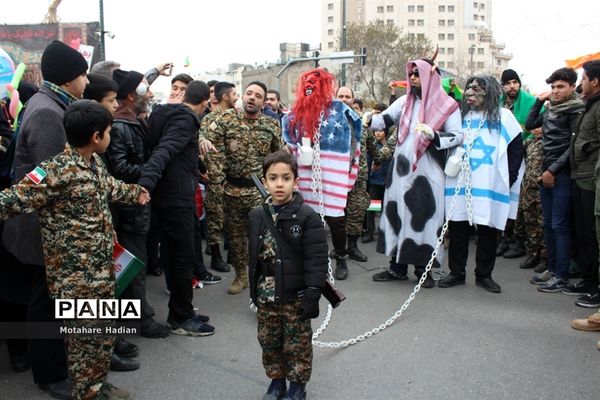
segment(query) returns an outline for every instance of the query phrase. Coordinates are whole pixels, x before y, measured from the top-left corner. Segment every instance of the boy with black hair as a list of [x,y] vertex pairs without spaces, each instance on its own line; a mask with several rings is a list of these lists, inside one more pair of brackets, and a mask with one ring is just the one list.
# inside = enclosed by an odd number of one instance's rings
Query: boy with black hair
[[[41,163],[18,183],[0,193],[0,220],[24,213],[38,212],[42,235],[49,293],[52,299],[109,299],[114,297],[115,286],[112,255],[113,251],[113,233],[112,220],[108,205],[109,201],[133,204],[147,204],[150,199],[148,192],[140,186],[133,184],[127,185],[110,176],[98,155],[104,152],[109,145],[112,117],[108,111],[95,101],[82,100],[72,104],[67,108],[63,119],[68,145],[62,153]],[[132,398],[129,393],[117,389],[106,382],[114,341],[114,337],[68,336],[68,362],[69,374],[73,382],[73,399],[94,398],[102,393],[117,398]]]
[[[192,81],[187,87],[181,104],[159,105],[150,116],[147,144],[152,153],[149,159],[144,163],[138,183],[152,192],[154,197],[152,213],[153,223],[156,223],[168,250],[169,260],[167,269],[170,286],[169,314],[167,321],[173,333],[181,335],[200,336],[207,336],[214,333],[214,327],[206,323],[210,317],[195,313],[193,304],[192,273],[195,256],[201,256],[201,249],[195,250],[195,225],[197,218],[195,210],[195,194],[198,183],[198,130],[200,126],[199,117],[204,111],[209,99],[209,88],[203,81]],[[206,275],[197,278],[206,279],[214,283],[210,273],[202,271]]]
[[117,98],[118,84],[112,79],[104,75],[90,73],[87,76],[89,82],[84,90],[83,97],[85,99],[95,100],[107,109],[113,116],[116,111],[118,106]]
[[[298,167],[293,155],[281,150],[267,156],[263,162],[263,182],[270,194],[264,204],[254,209],[249,216],[249,276],[251,300],[257,307],[258,329],[258,339],[263,351],[262,359],[267,375],[272,381],[263,399],[306,399],[305,386],[310,377],[312,369],[312,331],[310,320],[319,316],[319,300],[327,278],[328,254],[326,234],[321,218],[311,207],[303,203],[302,195],[294,190],[298,182]],[[286,394],[286,377],[291,382]]]

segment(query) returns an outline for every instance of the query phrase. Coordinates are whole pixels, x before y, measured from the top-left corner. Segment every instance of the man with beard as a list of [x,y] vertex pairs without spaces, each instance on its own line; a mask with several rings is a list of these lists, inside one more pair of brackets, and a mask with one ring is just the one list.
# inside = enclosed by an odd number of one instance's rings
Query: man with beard
[[207,138],[217,150],[206,155],[209,183],[219,192],[224,193],[224,209],[228,211],[224,218],[224,227],[229,236],[229,258],[235,270],[235,278],[228,290],[228,294],[238,294],[248,287],[247,267],[248,263],[247,225],[249,212],[262,203],[262,199],[251,178],[253,173],[259,176],[262,172],[262,163],[264,158],[271,153],[284,148],[278,121],[261,113],[267,93],[267,89],[263,82],[253,81],[246,88],[243,95],[243,112],[230,109],[218,114],[212,122]]
[[[534,188],[522,188],[521,193],[521,200],[517,214],[517,219],[503,234],[496,252],[497,256],[501,255],[505,258],[518,258],[526,254],[525,243],[527,235],[524,219],[524,214],[528,213],[528,220],[535,220],[531,214],[540,215],[542,210],[532,197],[524,194],[532,194],[540,190],[538,186]],[[532,107],[535,102],[535,97],[521,89],[521,81],[519,76],[513,69],[508,69],[502,72],[501,81],[504,92],[501,102],[502,106],[511,111],[521,126],[524,128],[527,118]],[[542,248],[537,244],[527,242],[529,256],[521,265],[521,267],[534,268],[540,260]],[[534,223],[530,228],[529,237],[535,237],[539,236],[536,231],[542,230],[541,225],[537,226]],[[524,140],[533,139],[533,135],[523,128],[522,138]],[[510,247],[509,242],[509,236],[514,236],[514,244]]]
[[[515,218],[520,188],[519,171],[521,167],[523,155],[522,130],[512,113],[499,105],[502,88],[493,76],[484,75],[471,77],[467,81],[461,108],[463,119],[463,148],[467,149],[461,164],[463,176],[448,177],[446,183],[446,213],[451,216],[449,224],[449,262],[450,274],[439,282],[439,287],[446,288],[465,283],[465,269],[468,256],[469,240],[474,224],[478,237],[476,256],[476,285],[492,293],[500,293],[501,287],[491,279],[496,257],[495,252],[498,231],[503,230],[508,218]],[[456,195],[456,186],[461,186]]]
[[[444,92],[438,70],[430,60],[419,59],[410,62],[405,66],[409,84],[407,95],[401,97],[382,113],[372,116],[371,130],[385,130],[398,123],[398,140],[388,174],[377,250],[392,257],[388,269],[374,275],[373,280],[379,282],[407,279],[408,264],[414,265],[416,278],[421,278],[431,257],[444,221],[444,189],[445,177],[443,172],[445,157],[444,150],[458,146],[462,141],[460,115],[457,102]],[[433,288],[435,283],[429,272],[422,287]],[[433,262],[433,267],[439,267],[443,261],[443,251]]]
[[[223,204],[224,200],[224,195],[221,185],[217,185],[207,184],[207,195],[204,204],[207,214],[206,222],[207,228],[207,242],[210,248],[211,260],[211,269],[222,272],[230,272],[230,266],[223,259],[221,254],[220,245],[223,232],[224,216]],[[200,141],[209,140],[215,140],[211,132],[219,126],[215,122],[225,110],[234,109],[238,96],[235,85],[229,82],[217,82],[213,88],[213,94],[217,102],[212,111],[202,119],[200,130]],[[208,157],[205,160],[207,164],[211,161]]]
[[[283,118],[283,134],[285,142],[294,147],[299,166],[299,189],[306,203],[312,207],[324,217],[331,231],[336,267],[335,275],[338,280],[346,279],[348,272],[346,261],[346,210],[349,193],[354,186],[358,174],[361,133],[361,121],[357,114],[343,102],[334,98],[336,82],[334,75],[323,69],[314,69],[306,72],[300,76],[296,90],[296,102],[289,113]],[[320,174],[314,172],[317,166],[321,170]]]
[[[106,153],[109,172],[115,177],[127,183],[138,183],[144,163],[148,160],[150,153],[147,147],[147,124],[145,120],[140,118],[140,114],[148,112],[151,94],[148,83],[142,74],[136,71],[125,71],[117,69],[113,74],[113,78],[118,84],[117,99],[119,103],[112,126],[111,135],[111,142]],[[150,225],[150,205],[139,207],[120,205],[114,205],[112,209],[113,215],[113,222],[119,243],[146,264],[147,260],[146,240]],[[146,299],[145,286],[146,270],[142,269],[125,290],[121,297],[127,299],[141,299],[142,316],[141,336],[152,338],[159,338],[168,336],[169,330],[163,325],[156,323],[153,318],[155,312]],[[123,370],[132,369],[126,361],[122,365]]]
[[596,223],[600,202],[598,196],[598,164],[600,144],[600,60],[584,63],[581,83],[582,93],[585,103],[585,110],[577,124],[577,128],[571,142],[571,176],[574,180],[574,204],[575,230],[579,252],[581,281],[572,285],[568,285],[562,292],[567,294],[576,295],[589,294],[575,303],[579,306],[590,308],[600,307],[600,294],[598,290],[598,227]]
[[[361,137],[359,163],[359,168],[356,181],[352,189],[348,194],[348,199],[345,212],[346,218],[346,222],[347,246],[346,251],[350,259],[365,263],[369,258],[361,252],[357,245],[358,238],[362,232],[362,227],[366,211],[370,205],[370,200],[367,190],[368,171],[367,160],[367,135],[361,133]],[[361,114],[355,108],[356,101],[354,97],[354,93],[351,88],[342,86],[337,90],[336,97],[354,110],[361,118]]]
[[285,113],[283,104],[281,102],[280,95],[279,91],[270,88],[267,92],[266,104],[272,111],[276,113],[279,119],[280,123]]

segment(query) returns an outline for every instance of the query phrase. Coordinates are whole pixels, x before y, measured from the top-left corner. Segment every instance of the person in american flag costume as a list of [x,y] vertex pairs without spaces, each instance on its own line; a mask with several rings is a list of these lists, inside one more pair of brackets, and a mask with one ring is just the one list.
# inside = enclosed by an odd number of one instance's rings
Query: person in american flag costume
[[334,98],[337,85],[335,77],[323,68],[318,68],[306,72],[300,76],[296,90],[296,103],[282,121],[283,140],[292,148],[293,154],[297,157],[299,166],[299,190],[307,204],[324,216],[331,232],[336,261],[336,276],[347,276],[345,210],[347,203],[348,192],[353,188],[358,172],[360,151],[361,119],[352,109],[342,102]]

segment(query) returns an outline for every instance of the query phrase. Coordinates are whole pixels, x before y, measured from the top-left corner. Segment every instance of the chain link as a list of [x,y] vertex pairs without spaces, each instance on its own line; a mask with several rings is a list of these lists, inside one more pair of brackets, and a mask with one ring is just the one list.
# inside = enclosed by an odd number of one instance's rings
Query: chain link
[[[457,198],[460,192],[462,180],[465,179],[465,193],[467,205],[467,211],[470,224],[472,224],[472,205],[471,184],[470,177],[471,173],[470,166],[470,153],[472,149],[474,141],[485,122],[485,116],[481,120],[477,129],[472,133],[470,128],[471,116],[470,111],[466,118],[467,126],[464,142],[468,145],[461,163],[461,168],[448,212],[430,259],[427,264],[424,272],[410,294],[408,298],[398,310],[388,319],[383,323],[378,326],[355,337],[337,342],[325,342],[317,340],[329,324],[332,312],[332,308],[329,304],[327,314],[322,324],[314,333],[312,342],[315,346],[323,348],[343,348],[356,344],[381,332],[393,324],[403,313],[410,305],[420,290],[428,275],[443,243],[456,203]],[[322,184],[320,161],[320,156],[317,138],[321,136],[316,131],[315,136],[315,145],[313,151],[314,156],[313,163],[313,193],[317,193],[320,197],[319,203],[321,208],[321,216],[324,223],[324,211],[322,193],[322,188],[315,188],[315,178]],[[328,269],[330,281],[334,282],[332,272],[330,259]],[[315,171],[320,172],[317,177]],[[318,167],[314,166],[318,163]]]

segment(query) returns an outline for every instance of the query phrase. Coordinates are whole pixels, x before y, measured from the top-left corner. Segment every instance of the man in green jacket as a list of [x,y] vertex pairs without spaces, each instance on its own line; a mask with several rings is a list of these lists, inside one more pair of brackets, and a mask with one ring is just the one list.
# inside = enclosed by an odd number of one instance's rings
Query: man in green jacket
[[598,224],[600,220],[600,204],[598,200],[600,194],[597,179],[599,168],[598,164],[600,144],[600,61],[592,61],[584,64],[581,82],[582,90],[582,96],[585,101],[585,110],[578,121],[576,130],[572,138],[570,155],[571,167],[571,175],[575,182],[574,199],[575,230],[577,238],[579,257],[578,263],[582,280],[563,289],[563,293],[574,295],[584,295],[575,302],[579,306],[590,308],[600,307],[600,294],[598,290]]

